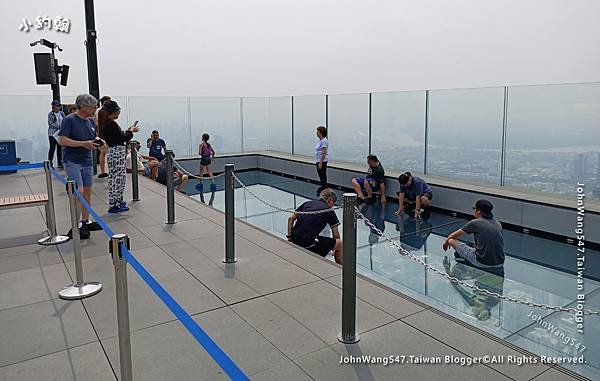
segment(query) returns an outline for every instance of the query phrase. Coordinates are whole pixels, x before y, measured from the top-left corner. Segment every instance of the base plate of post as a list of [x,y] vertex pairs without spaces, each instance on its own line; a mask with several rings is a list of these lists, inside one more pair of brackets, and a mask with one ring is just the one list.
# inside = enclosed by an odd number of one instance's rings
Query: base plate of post
[[353,338],[348,339],[344,339],[342,333],[338,334],[338,340],[343,343],[346,344],[352,344],[356,343],[360,340],[360,336],[359,334],[355,334]]
[[81,285],[72,285],[65,288],[61,290],[58,294],[61,299],[73,300],[80,299],[92,296],[98,293],[102,290],[102,284],[98,282],[90,282],[88,283],[84,283]]
[[64,243],[70,240],[69,236],[57,235],[55,236],[51,236],[45,237],[39,240],[38,239],[38,244],[43,245],[56,245]]
[[229,260],[225,259],[221,262],[228,264],[236,263],[237,261],[237,259]]

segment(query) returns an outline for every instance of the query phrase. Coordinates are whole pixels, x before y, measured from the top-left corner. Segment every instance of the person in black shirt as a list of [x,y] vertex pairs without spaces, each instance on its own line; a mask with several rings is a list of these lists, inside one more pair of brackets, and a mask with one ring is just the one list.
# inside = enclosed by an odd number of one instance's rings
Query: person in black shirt
[[115,120],[119,117],[120,112],[120,108],[116,102],[108,100],[104,103],[98,114],[99,124],[103,132],[103,136],[108,147],[107,160],[109,171],[109,213],[118,213],[127,211],[129,209],[123,199],[123,195],[125,187],[126,169],[126,143],[132,139],[134,133],[139,131],[139,127],[135,124],[131,126],[125,131],[122,130]]
[[[373,189],[379,189],[381,197],[381,203],[386,203],[385,188],[385,172],[381,164],[376,155],[371,154],[367,156],[367,161],[369,168],[365,178],[359,177],[352,179],[352,186],[357,194],[358,196],[358,201],[364,201],[368,203],[374,203],[375,199],[373,196]],[[363,189],[367,194],[367,199],[363,193]]]
[[[339,220],[334,211],[329,212],[311,215],[305,214],[294,214],[288,218],[287,240],[293,243],[309,250],[324,257],[332,251],[337,264],[343,264],[342,241],[338,230]],[[312,200],[304,203],[295,210],[298,212],[304,212],[324,210],[332,208],[337,200],[337,196],[333,190],[326,189],[321,192],[319,200]],[[333,238],[319,235],[326,225],[330,226],[332,232]]]

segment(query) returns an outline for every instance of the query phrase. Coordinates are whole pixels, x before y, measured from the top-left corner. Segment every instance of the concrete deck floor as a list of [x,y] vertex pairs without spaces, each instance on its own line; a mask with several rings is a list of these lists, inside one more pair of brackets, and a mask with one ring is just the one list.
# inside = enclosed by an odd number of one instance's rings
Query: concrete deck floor
[[[165,187],[140,177],[140,202],[130,203],[131,211],[118,215],[107,215],[105,179],[94,183],[92,205],[115,232],[129,234],[133,254],[252,380],[472,380],[573,380],[563,369],[541,365],[402,365],[340,365],[340,357],[345,355],[468,356],[487,354],[524,355],[511,347],[443,316],[427,307],[362,278],[358,278],[357,326],[362,339],[355,345],[344,345],[338,342],[341,310],[341,269],[333,264],[241,222],[237,222],[236,241],[238,264],[225,266],[221,261],[224,256],[224,218],[222,213],[180,194],[176,195],[176,225],[165,225]],[[84,275],[85,281],[101,281],[105,287],[98,295],[79,301],[58,300],[57,292],[75,278],[71,243],[47,247],[34,244],[45,232],[43,207],[0,211],[0,380],[113,380],[119,378],[118,347],[113,267],[107,249],[107,237],[102,231],[92,232],[92,238],[83,242]],[[134,377],[139,380],[211,380],[228,378],[133,270],[129,267],[129,296]],[[0,176],[0,196],[46,192],[43,172],[35,170]],[[56,180],[54,185],[59,232],[66,233],[69,226],[69,215],[64,187]],[[132,198],[129,186],[125,198]]]

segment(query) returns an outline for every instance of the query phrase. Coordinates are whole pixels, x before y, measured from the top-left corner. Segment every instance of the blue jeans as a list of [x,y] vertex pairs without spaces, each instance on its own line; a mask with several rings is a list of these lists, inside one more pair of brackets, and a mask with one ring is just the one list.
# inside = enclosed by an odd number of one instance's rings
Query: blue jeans
[[68,180],[73,180],[77,184],[78,188],[85,187],[91,187],[93,180],[93,168],[91,165],[89,166],[73,163],[69,161],[63,162],[65,171],[67,175]]

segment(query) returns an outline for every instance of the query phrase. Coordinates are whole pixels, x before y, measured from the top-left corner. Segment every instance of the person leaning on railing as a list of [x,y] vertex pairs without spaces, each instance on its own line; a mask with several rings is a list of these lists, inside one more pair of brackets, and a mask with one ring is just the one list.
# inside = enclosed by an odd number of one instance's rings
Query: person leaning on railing
[[126,174],[126,143],[132,139],[134,133],[139,131],[139,127],[135,124],[131,126],[125,131],[122,130],[116,121],[120,114],[120,106],[114,101],[106,101],[98,114],[99,124],[102,128],[103,132],[108,148],[107,159],[109,170],[109,213],[117,213],[124,212],[129,210],[123,198],[125,188]]
[[[97,108],[97,99],[90,94],[82,94],[77,96],[76,103],[78,110],[74,113],[67,116],[63,119],[58,135],[58,142],[63,148],[63,165],[68,178],[76,183],[87,203],[91,205],[91,188],[93,180],[93,169],[92,152],[105,142],[101,139],[96,139],[96,124],[93,118]],[[82,222],[79,230],[80,238],[85,239],[89,238],[91,230],[102,230],[101,226],[96,222],[89,221],[89,211],[78,201],[82,216]],[[72,230],[67,235],[72,236]]]
[[[343,247],[338,228],[340,223],[336,213],[332,210],[327,212],[312,214],[306,214],[294,213],[288,218],[287,239],[293,243],[309,250],[324,257],[332,251],[337,264],[343,264]],[[316,212],[333,208],[337,199],[336,193],[330,189],[326,189],[321,192],[319,200],[311,200],[304,203],[297,208],[295,212]],[[332,232],[333,238],[319,235],[326,225],[330,226]]]

